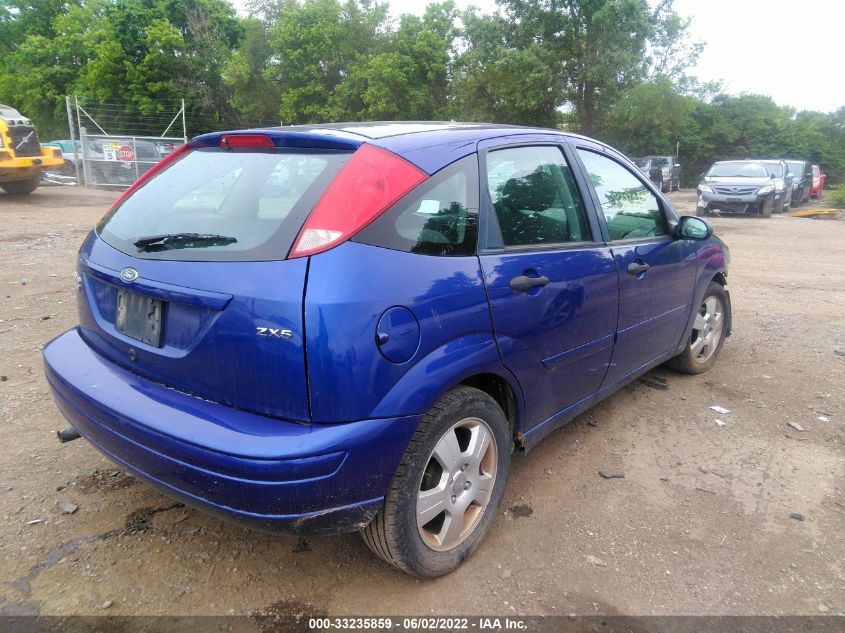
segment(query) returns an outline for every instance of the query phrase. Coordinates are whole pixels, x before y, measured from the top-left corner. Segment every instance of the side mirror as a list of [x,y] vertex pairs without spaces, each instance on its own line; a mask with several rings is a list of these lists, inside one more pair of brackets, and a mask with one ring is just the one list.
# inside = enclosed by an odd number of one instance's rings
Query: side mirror
[[712,236],[713,232],[712,226],[707,222],[701,218],[694,216],[681,216],[675,230],[675,234],[677,238],[682,239],[705,240]]
[[775,179],[775,175],[773,172],[771,175],[770,173],[770,177],[773,181]]

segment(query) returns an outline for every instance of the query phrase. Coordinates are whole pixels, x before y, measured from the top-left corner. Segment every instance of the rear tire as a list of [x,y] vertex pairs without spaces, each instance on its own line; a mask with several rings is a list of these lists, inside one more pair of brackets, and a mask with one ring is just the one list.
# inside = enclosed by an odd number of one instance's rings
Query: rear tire
[[727,332],[726,327],[730,320],[730,307],[724,287],[716,282],[711,282],[706,291],[693,324],[693,329],[688,343],[682,353],[666,362],[667,366],[682,373],[691,374],[699,374],[707,371],[713,367],[724,343]]
[[366,544],[377,556],[408,574],[420,577],[437,577],[451,572],[467,559],[478,546],[494,518],[504,492],[509,469],[512,443],[509,425],[500,407],[488,394],[472,387],[458,387],[442,397],[426,415],[410,442],[388,490],[383,507],[372,521],[361,533]]
[[0,187],[10,195],[27,195],[33,192],[39,185],[41,181],[41,174],[38,175],[28,180],[7,182],[0,184]]

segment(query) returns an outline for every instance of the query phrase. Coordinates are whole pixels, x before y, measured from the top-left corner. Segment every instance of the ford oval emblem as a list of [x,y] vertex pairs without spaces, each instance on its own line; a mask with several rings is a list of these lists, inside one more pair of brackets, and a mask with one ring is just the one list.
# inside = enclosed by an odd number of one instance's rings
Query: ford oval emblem
[[130,267],[126,267],[120,272],[120,276],[123,281],[127,282],[131,282],[135,281],[138,277],[138,272],[134,268]]

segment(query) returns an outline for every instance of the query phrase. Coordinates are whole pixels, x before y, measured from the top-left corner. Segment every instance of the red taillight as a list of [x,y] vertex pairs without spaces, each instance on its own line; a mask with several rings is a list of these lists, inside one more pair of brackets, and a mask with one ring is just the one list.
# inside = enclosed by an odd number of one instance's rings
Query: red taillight
[[293,258],[312,255],[329,249],[348,239],[375,219],[395,202],[427,178],[427,174],[405,160],[390,152],[370,145],[362,145],[330,184],[314,208],[298,236],[289,257]]
[[189,151],[189,145],[185,144],[177,148],[157,163],[130,186],[111,206],[109,211],[116,209],[124,200],[156,175],[184,156]]
[[225,148],[242,148],[246,147],[253,148],[259,147],[270,148],[274,148],[275,146],[272,140],[269,136],[261,134],[233,134],[231,135],[223,135],[220,139],[220,147]]

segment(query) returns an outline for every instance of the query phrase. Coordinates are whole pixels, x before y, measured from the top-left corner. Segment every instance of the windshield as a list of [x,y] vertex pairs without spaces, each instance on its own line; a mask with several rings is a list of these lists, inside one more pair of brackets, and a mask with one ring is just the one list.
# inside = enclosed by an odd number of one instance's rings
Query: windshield
[[662,157],[657,159],[658,164],[662,167],[673,167],[674,165],[674,160],[670,157]]
[[[214,149],[193,150],[135,192],[114,211],[106,216],[97,227],[100,237],[118,250],[142,258],[214,261],[219,260],[259,261],[285,258],[305,219],[320,196],[351,154],[346,152],[292,150],[251,152]],[[140,248],[137,242],[170,235],[170,248]]]
[[765,167],[759,163],[731,162],[733,163],[717,163],[712,166],[707,175],[709,177],[734,177],[757,178],[762,178],[769,177]]
[[642,170],[646,170],[650,169],[651,165],[651,160],[649,159],[637,158],[639,159],[634,159],[634,163]]
[[764,163],[765,166],[769,174],[779,178],[783,177],[783,165],[780,163]]

